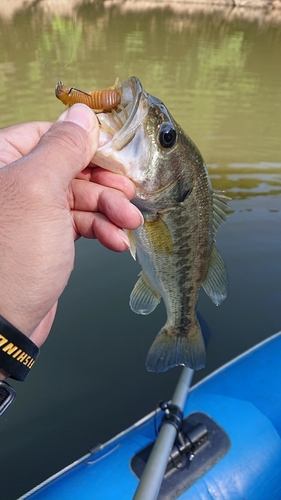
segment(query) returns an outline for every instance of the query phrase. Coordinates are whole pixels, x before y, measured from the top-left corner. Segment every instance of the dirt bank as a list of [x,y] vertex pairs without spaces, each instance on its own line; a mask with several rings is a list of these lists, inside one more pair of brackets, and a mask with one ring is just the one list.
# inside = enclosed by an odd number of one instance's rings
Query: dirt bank
[[151,1],[143,0],[61,0],[22,0],[9,0],[9,2],[1,2],[0,9],[0,17],[4,20],[11,19],[15,14],[26,9],[42,10],[46,13],[62,16],[75,17],[83,4],[91,4],[102,5],[106,8],[119,8],[122,12],[133,11],[138,11],[152,9],[169,9],[175,13],[194,13],[200,11],[208,13],[224,13],[229,20],[239,17],[250,21],[257,20],[260,22],[266,22],[281,23],[281,0],[168,0],[155,0]]

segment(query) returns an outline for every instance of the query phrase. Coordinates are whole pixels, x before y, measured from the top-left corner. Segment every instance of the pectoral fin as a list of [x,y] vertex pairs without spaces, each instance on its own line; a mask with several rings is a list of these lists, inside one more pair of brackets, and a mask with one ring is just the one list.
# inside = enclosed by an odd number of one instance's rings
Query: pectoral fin
[[161,254],[171,254],[173,250],[173,242],[172,237],[169,230],[167,226],[159,215],[154,221],[145,221],[144,225],[150,245],[156,251]]
[[138,314],[146,315],[151,313],[157,306],[161,299],[161,296],[153,290],[148,281],[144,275],[141,271],[140,277],[134,287],[130,297],[130,306],[133,311]]
[[204,289],[207,294],[216,305],[220,305],[222,301],[226,298],[227,294],[228,280],[226,268],[224,262],[217,249],[214,244],[212,251],[211,259],[209,269],[207,275],[203,284],[202,285]]

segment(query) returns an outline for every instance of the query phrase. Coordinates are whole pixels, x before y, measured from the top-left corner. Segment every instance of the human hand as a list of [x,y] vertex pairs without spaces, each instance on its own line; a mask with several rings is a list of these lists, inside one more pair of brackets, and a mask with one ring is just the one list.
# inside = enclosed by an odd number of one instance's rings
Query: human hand
[[0,130],[0,181],[1,199],[0,222],[0,314],[20,330],[39,346],[44,342],[50,330],[55,314],[57,301],[67,283],[74,264],[74,240],[81,236],[89,238],[98,238],[103,245],[115,251],[123,251],[129,247],[127,237],[121,228],[134,229],[142,223],[141,213],[128,201],[136,195],[133,183],[126,178],[97,168],[87,167],[98,145],[99,126],[94,113],[86,106],[77,104],[62,114],[57,123],[41,122],[27,123]]

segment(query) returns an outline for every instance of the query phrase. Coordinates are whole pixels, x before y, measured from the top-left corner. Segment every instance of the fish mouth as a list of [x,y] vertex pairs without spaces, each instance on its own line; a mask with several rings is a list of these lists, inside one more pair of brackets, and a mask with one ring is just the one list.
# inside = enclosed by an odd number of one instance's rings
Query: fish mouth
[[[100,123],[100,133],[99,146],[92,160],[94,164],[113,172],[129,176],[128,167],[132,161],[122,151],[132,140],[138,132],[143,124],[148,111],[148,106],[146,96],[138,77],[131,77],[120,84],[121,97],[121,104],[117,109],[107,113],[99,113],[97,116]],[[131,151],[130,156],[136,155],[136,151]]]

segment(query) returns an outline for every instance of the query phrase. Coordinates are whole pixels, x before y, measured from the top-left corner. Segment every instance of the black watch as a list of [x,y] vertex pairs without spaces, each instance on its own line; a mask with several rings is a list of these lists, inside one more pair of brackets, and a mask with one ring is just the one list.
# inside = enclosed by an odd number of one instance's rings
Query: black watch
[[15,390],[6,382],[4,381],[0,381],[0,418],[8,408],[13,402],[15,400],[16,394]]

